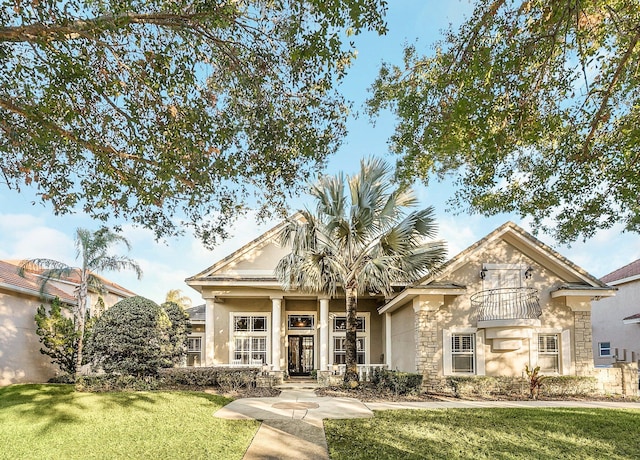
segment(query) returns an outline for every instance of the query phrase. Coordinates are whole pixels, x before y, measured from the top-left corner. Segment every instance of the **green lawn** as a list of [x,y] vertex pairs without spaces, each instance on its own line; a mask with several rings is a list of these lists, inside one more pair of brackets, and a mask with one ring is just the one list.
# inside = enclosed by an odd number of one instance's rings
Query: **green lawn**
[[154,392],[76,393],[71,385],[14,385],[0,389],[0,459],[205,459],[241,459],[260,425],[254,421],[231,421],[214,418],[212,413],[230,401],[224,397],[194,392]]
[[413,410],[377,411],[372,419],[325,420],[325,430],[332,460],[375,459],[477,459],[481,458],[502,459],[640,459],[640,410],[577,409],[451,409],[447,410]]

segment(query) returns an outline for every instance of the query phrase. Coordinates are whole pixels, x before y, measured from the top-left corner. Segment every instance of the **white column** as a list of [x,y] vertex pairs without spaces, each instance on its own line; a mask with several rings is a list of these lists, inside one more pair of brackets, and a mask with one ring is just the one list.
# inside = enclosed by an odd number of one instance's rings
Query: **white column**
[[214,365],[215,354],[214,337],[215,331],[214,320],[215,316],[214,312],[215,306],[215,298],[206,298],[205,317],[205,347],[204,366],[210,367]]
[[386,312],[385,315],[385,362],[387,365],[387,369],[391,369],[392,359],[392,355],[391,332],[391,313]]
[[281,351],[281,316],[282,298],[277,298],[271,297],[272,305],[272,333],[271,346],[272,350],[271,359],[274,371],[280,371]]
[[320,345],[320,357],[319,368],[321,371],[325,371],[329,370],[329,358],[328,354],[329,348],[329,332],[328,328],[329,318],[329,298],[319,298],[320,306],[320,319],[319,323]]

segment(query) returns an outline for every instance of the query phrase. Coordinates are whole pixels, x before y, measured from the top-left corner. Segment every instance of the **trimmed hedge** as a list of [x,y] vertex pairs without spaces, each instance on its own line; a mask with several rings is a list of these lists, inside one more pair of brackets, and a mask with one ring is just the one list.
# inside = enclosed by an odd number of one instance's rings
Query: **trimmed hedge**
[[170,368],[160,369],[158,376],[139,377],[128,375],[108,374],[93,376],[83,376],[76,383],[77,391],[94,392],[121,391],[143,391],[171,389],[177,387],[189,386],[194,388],[215,387],[227,392],[237,391],[242,388],[254,388],[262,369],[254,368],[240,368],[200,367],[196,368]]
[[370,376],[370,382],[378,388],[381,389],[386,389],[391,391],[398,395],[415,394],[419,393],[421,389],[423,376],[420,374],[391,371],[384,369],[374,368]]
[[[529,383],[528,379],[517,377],[457,376],[446,377],[446,383],[456,397],[479,397],[483,398],[501,396],[513,396],[518,397],[529,396]],[[591,395],[597,393],[597,379],[593,377],[575,376],[548,376],[541,385],[540,394],[546,396],[570,396]]]

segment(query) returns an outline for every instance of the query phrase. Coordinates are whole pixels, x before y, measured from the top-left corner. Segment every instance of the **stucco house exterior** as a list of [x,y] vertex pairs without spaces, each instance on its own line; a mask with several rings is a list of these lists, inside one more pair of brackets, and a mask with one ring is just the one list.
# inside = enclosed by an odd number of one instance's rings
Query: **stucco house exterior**
[[[592,300],[614,295],[614,290],[553,250],[513,223],[508,222],[451,259],[437,275],[428,277],[410,286],[397,286],[394,295],[388,298],[373,294],[358,298],[358,364],[363,373],[376,366],[401,371],[423,373],[426,382],[436,384],[449,375],[522,376],[526,365],[540,365],[544,373],[550,375],[587,375],[594,370],[591,340],[591,316]],[[213,265],[186,280],[187,284],[201,293],[206,304],[198,309],[197,349],[192,349],[201,365],[262,365],[273,373],[287,373],[291,376],[340,372],[344,361],[345,299],[283,290],[273,273],[274,267],[289,250],[275,242],[282,223]]]
[[605,366],[617,361],[636,362],[640,359],[640,258],[602,277],[601,281],[617,289],[616,296],[601,300],[594,305],[592,317],[593,323],[593,349],[595,364],[599,366]]
[[[34,272],[27,272],[23,278],[18,275],[18,268],[20,261],[0,261],[0,386],[16,383],[35,382],[45,382],[56,375],[58,368],[51,364],[49,358],[39,352],[41,345],[35,332],[36,328],[34,317],[38,307],[42,304],[51,302],[53,298],[58,297],[65,303],[72,305],[76,302],[73,294],[78,282],[73,279],[52,280],[48,283],[43,297],[40,291],[40,277]],[[108,308],[120,300],[136,294],[102,277],[105,288],[104,293],[90,292],[87,308],[92,315],[96,308],[102,308],[99,299],[104,303],[104,307]]]

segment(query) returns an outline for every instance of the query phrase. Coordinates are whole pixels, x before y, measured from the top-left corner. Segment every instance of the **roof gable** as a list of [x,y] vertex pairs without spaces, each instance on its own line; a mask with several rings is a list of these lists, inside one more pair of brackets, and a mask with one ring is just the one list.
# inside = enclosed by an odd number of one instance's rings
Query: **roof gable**
[[415,285],[422,285],[431,284],[445,281],[454,271],[466,264],[469,258],[498,240],[502,240],[517,248],[521,252],[549,270],[568,283],[580,283],[591,287],[606,288],[606,284],[602,282],[524,230],[513,222],[507,222],[501,226],[461,252],[445,263],[438,273],[426,276]]
[[[270,279],[274,277],[273,271],[279,260],[290,251],[286,248],[280,247],[276,241],[277,236],[284,226],[288,224],[288,220],[284,220],[258,237],[201,272],[186,279],[188,284],[195,281],[215,278],[252,279]],[[298,220],[303,217],[299,212],[288,218]]]

